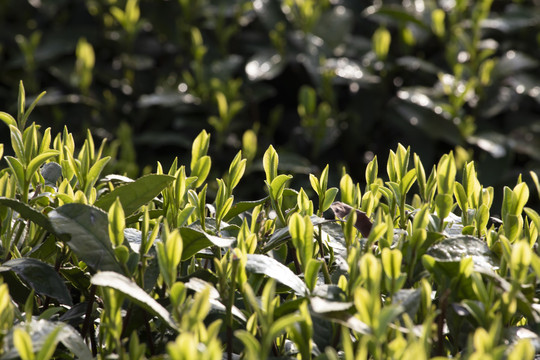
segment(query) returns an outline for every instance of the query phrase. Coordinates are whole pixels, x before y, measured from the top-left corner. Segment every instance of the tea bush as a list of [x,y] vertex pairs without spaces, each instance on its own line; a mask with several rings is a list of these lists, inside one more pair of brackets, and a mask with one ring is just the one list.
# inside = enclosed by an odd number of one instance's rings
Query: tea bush
[[[538,0],[483,0],[479,1],[393,0],[382,1],[360,0],[210,0],[75,0],[2,0],[0,10],[0,102],[5,105],[17,102],[12,90],[22,78],[32,94],[44,89],[49,95],[34,112],[36,121],[58,132],[67,123],[77,142],[83,142],[89,127],[98,141],[115,139],[111,149],[118,153],[116,171],[135,177],[150,170],[157,158],[168,168],[177,154],[188,158],[192,139],[205,128],[212,135],[214,146],[208,151],[215,161],[212,176],[219,177],[240,149],[248,161],[245,175],[249,180],[236,194],[246,199],[260,193],[256,176],[263,170],[250,164],[271,144],[281,153],[280,169],[303,178],[330,163],[332,174],[338,174],[343,164],[354,179],[363,179],[363,170],[375,153],[385,162],[388,150],[399,144],[412,145],[429,168],[443,154],[453,149],[460,171],[464,162],[474,160],[482,183],[499,187],[513,183],[518,174],[539,169],[538,130],[540,79],[538,26],[540,18]],[[8,133],[0,133],[0,141],[8,142]]]
[[[540,348],[538,290],[540,267],[537,242],[540,228],[540,215],[527,205],[530,189],[519,175],[514,187],[504,187],[501,219],[491,218],[494,189],[480,184],[473,161],[465,163],[459,180],[454,153],[445,154],[432,169],[425,168],[419,156],[401,145],[389,153],[385,174],[380,172],[377,156],[365,167],[365,188],[344,171],[338,188],[329,186],[329,166],[319,175],[307,175],[311,189],[288,187],[294,176],[281,171],[279,153],[269,145],[262,160],[266,198],[238,202],[233,193],[242,186],[248,160],[239,151],[221,179],[208,178],[214,160],[208,154],[211,136],[203,130],[192,143],[190,161],[177,160],[166,170],[159,161],[154,172],[138,178],[103,173],[108,163],[114,161],[106,141],[97,146],[90,132],[80,145],[67,129],[57,134],[28,120],[36,102],[27,108],[22,84],[15,117],[0,111],[0,117],[10,134],[10,144],[0,144],[3,168],[0,172],[0,356],[4,359],[94,358],[249,359],[421,359],[450,357],[464,359],[533,359]],[[3,156],[4,148],[10,146],[15,156]],[[218,189],[212,197],[207,190],[212,183]],[[530,174],[538,188],[537,174]]]

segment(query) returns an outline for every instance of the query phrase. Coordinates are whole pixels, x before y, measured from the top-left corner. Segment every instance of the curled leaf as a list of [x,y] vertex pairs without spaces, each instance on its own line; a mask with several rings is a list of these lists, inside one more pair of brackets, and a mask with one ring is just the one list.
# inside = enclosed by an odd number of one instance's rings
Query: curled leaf
[[[370,232],[372,227],[372,223],[368,216],[363,212],[357,209],[356,210],[357,219],[355,225],[355,226],[361,233],[363,237],[367,237]],[[330,207],[336,216],[341,219],[344,219],[353,209],[352,207],[342,202],[337,201],[331,204]]]

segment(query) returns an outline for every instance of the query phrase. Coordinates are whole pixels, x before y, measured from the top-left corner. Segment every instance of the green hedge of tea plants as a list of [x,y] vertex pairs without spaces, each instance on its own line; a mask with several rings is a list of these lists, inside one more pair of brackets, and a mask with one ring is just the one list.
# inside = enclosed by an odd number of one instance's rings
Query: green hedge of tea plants
[[[58,132],[67,124],[78,142],[83,142],[89,127],[98,141],[115,139],[113,148],[121,164],[116,171],[135,177],[148,171],[158,159],[168,168],[176,155],[188,158],[192,139],[205,128],[215,139],[209,153],[215,159],[213,176],[218,177],[227,170],[225,165],[240,149],[248,161],[246,175],[251,180],[238,193],[246,198],[259,191],[254,173],[262,173],[262,169],[251,165],[272,143],[281,154],[281,168],[296,176],[320,171],[330,162],[331,174],[338,174],[343,164],[354,179],[363,179],[363,170],[375,153],[383,157],[399,143],[412,146],[430,168],[443,153],[453,150],[460,170],[465,161],[474,160],[482,183],[499,187],[513,183],[518,174],[540,169],[539,116],[540,86],[539,46],[540,8],[537,0],[384,0],[83,0],[2,0],[0,7],[0,105],[15,114],[13,89],[21,79],[32,94],[45,89],[48,94],[35,112],[35,121]],[[1,132],[0,141],[9,141],[8,133]]]
[[[280,156],[273,146],[266,148],[261,164],[266,178],[257,185],[268,194],[264,198],[238,201],[233,194],[247,184],[244,177],[248,161],[240,151],[230,159],[227,172],[218,179],[208,177],[215,160],[208,153],[211,136],[203,130],[191,144],[191,159],[178,159],[165,169],[160,162],[150,174],[137,178],[103,172],[113,160],[108,143],[96,144],[90,132],[79,144],[68,130],[56,133],[29,120],[36,102],[27,107],[22,85],[15,116],[0,111],[1,126],[10,133],[10,142],[0,144],[0,359],[94,358],[105,359],[406,359],[451,358],[466,359],[533,359],[540,350],[540,310],[538,294],[540,274],[538,247],[540,215],[528,206],[529,188],[520,175],[512,187],[504,187],[502,209],[493,209],[494,188],[483,186],[478,180],[474,162],[466,162],[458,179],[454,152],[443,155],[432,169],[424,167],[419,156],[401,145],[389,153],[387,164],[379,164],[377,156],[365,168],[365,188],[343,172],[338,188],[329,186],[329,166],[318,175],[305,175],[309,188],[290,188],[293,176],[280,168]],[[489,214],[501,211],[500,221]],[[538,188],[536,173],[529,174]],[[217,189],[213,195],[208,192],[210,185]],[[2,155],[9,148],[14,155]]]

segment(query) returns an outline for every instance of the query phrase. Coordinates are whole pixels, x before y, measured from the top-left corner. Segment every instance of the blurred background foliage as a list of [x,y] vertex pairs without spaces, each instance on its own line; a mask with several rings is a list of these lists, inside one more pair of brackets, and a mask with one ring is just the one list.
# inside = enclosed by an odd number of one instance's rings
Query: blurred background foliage
[[[203,128],[212,134],[213,173],[222,176],[238,149],[249,159],[248,176],[263,178],[260,158],[270,143],[276,146],[280,155],[280,170],[294,174],[318,173],[329,162],[336,183],[344,166],[357,182],[364,183],[365,165],[377,154],[385,155],[400,142],[419,154],[426,166],[437,161],[441,154],[453,149],[459,167],[467,160],[477,160],[480,182],[497,187],[515,180],[517,174],[540,168],[540,0],[405,0],[399,1],[319,0],[5,0],[0,2],[0,102],[2,109],[15,114],[16,90],[19,80],[23,80],[28,95],[48,91],[33,114],[33,121],[59,132],[66,125],[82,139],[89,128],[97,139],[109,139],[108,153],[119,156],[108,170],[134,177],[148,171],[158,160],[167,166],[177,155],[182,163],[189,162],[191,142]],[[259,183],[244,180],[237,196],[246,198],[260,194]],[[0,131],[1,142],[7,143],[8,130]],[[306,176],[296,178],[296,182],[309,181]],[[387,159],[379,158],[380,166],[384,167]]]

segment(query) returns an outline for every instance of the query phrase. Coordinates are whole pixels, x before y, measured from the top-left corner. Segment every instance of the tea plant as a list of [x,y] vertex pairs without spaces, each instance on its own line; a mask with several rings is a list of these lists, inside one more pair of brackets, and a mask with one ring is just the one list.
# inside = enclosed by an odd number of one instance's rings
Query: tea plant
[[[0,23],[6,24],[0,36],[0,104],[16,104],[16,92],[7,91],[22,78],[32,94],[45,89],[50,95],[34,113],[33,119],[59,133],[67,121],[78,144],[90,128],[96,141],[117,138],[104,155],[112,155],[105,172],[127,172],[131,178],[150,172],[157,159],[169,168],[175,157],[189,158],[192,139],[204,129],[212,135],[212,178],[221,176],[239,149],[247,160],[244,185],[236,190],[237,197],[263,196],[257,177],[260,167],[251,161],[272,144],[281,155],[280,168],[284,173],[304,176],[330,163],[330,174],[336,174],[345,165],[350,176],[361,180],[365,167],[375,154],[384,162],[389,149],[399,144],[418,144],[414,150],[429,167],[452,148],[459,172],[465,162],[473,160],[484,184],[499,186],[512,184],[514,174],[540,168],[537,116],[540,97],[540,74],[537,1],[509,0],[384,0],[275,0],[174,0],[164,1],[138,0],[33,1],[1,0]],[[9,143],[9,131],[0,132],[0,142]],[[494,206],[500,209],[500,197],[496,197]],[[15,114],[16,108],[3,108]]]
[[[317,175],[308,175],[312,189],[290,189],[291,175],[280,172],[280,154],[270,145],[262,158],[267,196],[253,201],[235,201],[235,190],[242,185],[247,161],[239,151],[221,179],[208,179],[213,162],[208,153],[211,137],[204,130],[193,140],[191,161],[177,160],[166,170],[159,162],[155,172],[136,179],[119,174],[105,174],[108,146],[104,142],[97,147],[90,132],[78,148],[67,129],[55,135],[28,120],[36,102],[26,108],[24,88],[21,83],[17,117],[0,111],[0,117],[11,135],[11,143],[0,145],[0,158],[6,159],[0,174],[0,357],[8,359],[90,358],[253,359],[407,359],[414,358],[511,359],[533,359],[538,349],[540,316],[537,296],[540,267],[537,242],[540,228],[540,214],[527,206],[530,190],[520,176],[513,188],[505,187],[500,221],[492,216],[494,190],[479,183],[474,162],[465,163],[459,180],[453,152],[443,156],[428,176],[419,157],[403,145],[390,152],[385,175],[380,174],[376,156],[365,169],[367,187],[363,189],[344,171],[338,188],[329,186],[329,166]],[[299,26],[310,26],[306,18],[298,17]]]

